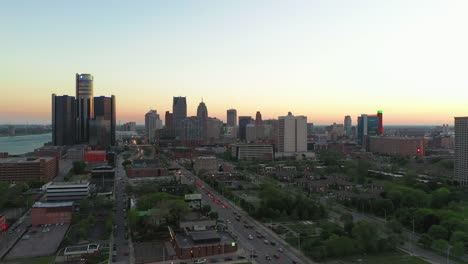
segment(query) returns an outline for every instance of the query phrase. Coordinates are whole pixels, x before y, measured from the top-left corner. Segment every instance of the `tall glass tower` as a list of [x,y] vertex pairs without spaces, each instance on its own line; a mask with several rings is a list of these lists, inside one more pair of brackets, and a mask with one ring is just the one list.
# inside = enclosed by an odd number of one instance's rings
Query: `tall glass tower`
[[87,143],[89,139],[89,121],[94,118],[94,109],[93,86],[93,81],[94,77],[90,74],[80,74],[76,73],[76,90],[77,112],[77,132],[76,134],[78,142],[83,143]]

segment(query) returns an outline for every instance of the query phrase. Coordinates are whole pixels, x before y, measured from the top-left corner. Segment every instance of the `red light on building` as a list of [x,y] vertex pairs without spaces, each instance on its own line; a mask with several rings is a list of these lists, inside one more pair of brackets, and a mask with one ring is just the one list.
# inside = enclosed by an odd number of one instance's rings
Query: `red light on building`
[[419,146],[417,149],[417,153],[420,154],[421,152],[421,148]]
[[4,232],[7,228],[7,225],[5,224],[3,224],[2,229]]

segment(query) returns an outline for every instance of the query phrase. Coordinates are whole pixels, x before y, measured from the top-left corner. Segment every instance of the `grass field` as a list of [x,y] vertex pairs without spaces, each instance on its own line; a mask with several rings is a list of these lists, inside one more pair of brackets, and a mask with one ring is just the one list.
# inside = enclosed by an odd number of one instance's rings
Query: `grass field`
[[332,261],[325,262],[330,264],[341,263],[346,264],[350,263],[371,264],[376,264],[374,263],[383,264],[396,264],[394,263],[403,264],[426,264],[430,263],[422,259],[417,257],[411,256],[403,252],[399,251],[398,252],[386,253],[378,255],[362,256],[355,256],[345,257]]
[[53,264],[55,259],[55,257],[53,256],[48,256],[46,257],[41,257],[29,258],[23,259],[9,260],[5,262],[1,262],[1,263],[10,264]]
[[308,235],[316,235],[315,224],[304,224],[301,222],[297,222],[299,223],[290,224],[286,224],[285,226],[293,231],[297,233],[300,233]]

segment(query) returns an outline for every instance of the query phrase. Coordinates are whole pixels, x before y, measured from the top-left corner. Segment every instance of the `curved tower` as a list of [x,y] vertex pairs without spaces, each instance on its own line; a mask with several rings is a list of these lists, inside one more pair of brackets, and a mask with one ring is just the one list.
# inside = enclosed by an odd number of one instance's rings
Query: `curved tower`
[[93,86],[93,81],[94,77],[90,74],[80,74],[76,73],[76,91],[77,113],[77,131],[76,135],[79,143],[88,142],[89,138],[89,121],[94,118],[94,109]]
[[205,140],[207,139],[208,121],[208,113],[207,108],[204,102],[201,102],[198,107],[197,110],[197,117],[199,121],[200,127],[200,134],[203,140]]

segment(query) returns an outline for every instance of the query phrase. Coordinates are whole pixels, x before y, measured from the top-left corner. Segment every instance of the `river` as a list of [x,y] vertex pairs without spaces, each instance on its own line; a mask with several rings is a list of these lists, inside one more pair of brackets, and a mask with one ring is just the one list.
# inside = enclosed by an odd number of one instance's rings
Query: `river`
[[9,137],[0,137],[0,152],[7,152],[11,155],[16,155],[34,151],[34,149],[41,147],[46,143],[52,141],[52,136],[50,132],[46,134],[32,135],[19,136]]

